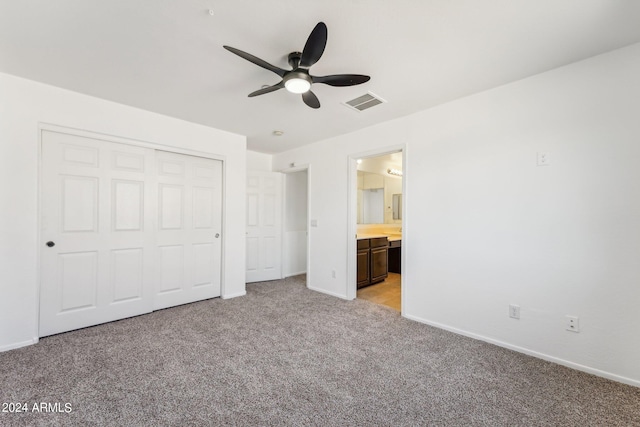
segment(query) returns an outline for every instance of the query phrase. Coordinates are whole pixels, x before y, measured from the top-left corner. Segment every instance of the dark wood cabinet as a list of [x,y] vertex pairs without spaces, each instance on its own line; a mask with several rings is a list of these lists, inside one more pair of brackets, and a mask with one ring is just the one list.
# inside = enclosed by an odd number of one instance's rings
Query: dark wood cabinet
[[389,242],[388,256],[388,271],[391,272],[401,274],[401,240],[395,240]]
[[365,286],[370,283],[370,251],[369,242],[368,238],[363,240],[358,240],[357,245],[357,287],[359,288]]
[[371,248],[371,283],[376,283],[384,280],[388,276],[387,263],[388,250],[385,246],[384,248]]
[[388,240],[386,236],[381,238],[363,239],[357,240],[357,288],[359,288],[385,280],[388,275]]

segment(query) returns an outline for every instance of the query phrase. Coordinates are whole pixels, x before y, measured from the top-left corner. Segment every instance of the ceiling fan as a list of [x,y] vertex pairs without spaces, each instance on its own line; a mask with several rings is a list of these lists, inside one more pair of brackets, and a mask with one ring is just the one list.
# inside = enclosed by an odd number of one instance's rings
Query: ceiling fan
[[224,48],[248,61],[279,75],[282,79],[279,83],[252,92],[247,96],[252,97],[272,92],[284,88],[290,92],[302,94],[302,98],[305,104],[312,108],[316,109],[320,107],[320,103],[317,97],[310,89],[313,83],[322,83],[333,86],[349,86],[361,84],[370,80],[370,76],[354,74],[343,74],[323,76],[313,76],[309,74],[309,68],[321,58],[327,42],[327,27],[323,22],[319,22],[314,28],[307,40],[302,52],[293,52],[288,55],[288,62],[293,70],[285,70],[270,64],[263,60],[241,50],[225,45]]

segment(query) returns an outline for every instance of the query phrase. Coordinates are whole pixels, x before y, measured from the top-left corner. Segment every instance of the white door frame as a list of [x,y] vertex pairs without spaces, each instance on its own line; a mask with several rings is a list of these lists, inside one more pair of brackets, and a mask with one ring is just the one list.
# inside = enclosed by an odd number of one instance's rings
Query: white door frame
[[[347,213],[348,217],[347,228],[347,249],[348,253],[347,270],[347,285],[346,293],[347,299],[355,299],[357,294],[357,251],[356,247],[357,225],[357,160],[362,158],[375,157],[398,152],[402,152],[403,171],[402,190],[403,194],[402,201],[402,246],[404,247],[408,237],[408,226],[406,203],[408,190],[407,177],[408,164],[407,159],[407,144],[400,144],[352,154],[348,156],[348,202]],[[405,258],[406,250],[401,251],[401,313],[404,317],[405,311],[405,294],[404,290],[405,282]]]
[[[42,202],[41,198],[43,185],[42,162],[43,148],[43,133],[47,131],[89,138],[140,147],[218,160],[222,162],[222,202],[221,206],[222,212],[221,224],[222,235],[221,248],[221,266],[220,270],[221,280],[221,297],[224,298],[225,292],[225,275],[226,241],[226,220],[225,216],[226,208],[226,169],[227,165],[226,156],[182,148],[109,134],[91,131],[43,122],[38,122],[38,145],[37,208],[37,250],[36,254],[37,266],[37,284],[36,293],[37,307],[35,315],[35,324],[40,325],[40,291],[42,279],[41,275],[42,269],[42,253],[44,249],[41,244],[42,238]],[[40,334],[38,330],[38,336],[34,337],[34,343],[38,342]]]
[[[311,181],[311,164],[294,165],[293,163],[291,167],[279,170],[284,174],[293,173],[303,171],[307,171],[307,222],[306,267],[306,285],[308,289],[310,286],[310,276],[311,256],[310,252],[312,235],[309,231],[309,226],[311,207],[311,199],[310,195]],[[283,181],[283,194],[285,195],[283,198],[283,208],[282,210],[283,220],[284,225],[284,216],[286,212],[286,198],[288,197],[284,188],[286,184],[286,178]],[[284,226],[282,232],[284,242]],[[284,244],[283,247],[283,254],[282,259],[284,259]]]

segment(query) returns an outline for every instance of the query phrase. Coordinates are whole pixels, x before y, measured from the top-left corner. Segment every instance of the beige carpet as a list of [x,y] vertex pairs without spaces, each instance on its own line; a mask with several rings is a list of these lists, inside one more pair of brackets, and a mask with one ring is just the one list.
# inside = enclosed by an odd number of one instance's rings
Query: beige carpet
[[[0,353],[0,401],[27,403],[29,413],[0,413],[0,425],[194,426],[203,425],[267,426],[272,425],[349,426],[455,426],[462,425],[515,426],[640,426],[640,389],[616,383],[401,318],[396,311],[363,300],[345,301],[305,289],[303,277],[248,285],[248,296],[227,300],[214,299],[42,339],[38,345]],[[32,405],[42,403],[59,412],[34,413]]]

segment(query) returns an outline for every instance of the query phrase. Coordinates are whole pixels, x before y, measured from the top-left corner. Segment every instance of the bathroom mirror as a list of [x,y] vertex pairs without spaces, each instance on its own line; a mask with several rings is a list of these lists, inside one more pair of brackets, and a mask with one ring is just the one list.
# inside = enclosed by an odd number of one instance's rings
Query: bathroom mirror
[[403,220],[402,203],[403,184],[402,171],[402,151],[375,156],[357,160],[357,224],[388,224],[401,225]]
[[362,213],[362,224],[377,224],[384,223],[384,191],[383,187],[378,189],[366,189],[358,190],[362,192],[362,201],[361,205]]
[[[402,216],[402,212],[394,208],[394,202],[401,208],[402,203],[401,200],[402,179],[398,177],[393,177],[375,173],[362,171],[358,170],[357,221],[358,224],[389,224],[400,223]],[[396,202],[392,198],[392,194],[401,198]]]
[[393,219],[396,220],[401,220],[402,218],[402,194],[393,194],[392,197],[392,207],[393,213],[392,211]]

